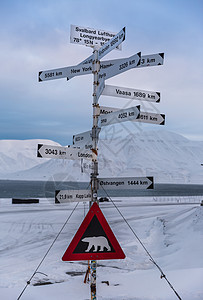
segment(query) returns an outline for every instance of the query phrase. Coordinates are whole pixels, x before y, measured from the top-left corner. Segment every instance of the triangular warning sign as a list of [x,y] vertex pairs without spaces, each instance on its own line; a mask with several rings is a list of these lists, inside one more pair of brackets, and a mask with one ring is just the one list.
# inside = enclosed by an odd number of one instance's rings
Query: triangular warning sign
[[62,258],[63,261],[86,260],[94,260],[117,259],[124,259],[125,255],[120,246],[110,227],[105,218],[101,210],[96,202],[94,202],[82,223],[79,228]]

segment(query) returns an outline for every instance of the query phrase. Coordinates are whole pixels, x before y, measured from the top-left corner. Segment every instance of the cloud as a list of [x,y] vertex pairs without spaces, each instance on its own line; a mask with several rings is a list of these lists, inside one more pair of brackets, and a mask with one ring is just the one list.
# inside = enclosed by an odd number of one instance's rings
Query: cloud
[[[1,73],[0,71],[1,107],[0,115],[2,127],[1,136],[11,135],[13,127],[13,137],[27,135],[41,135],[42,131],[56,140],[62,139],[62,133],[71,136],[71,130],[81,132],[90,129],[92,116],[92,75],[80,76],[74,78],[67,82],[66,79],[38,83],[38,71],[75,65],[92,54],[92,49],[88,47],[70,44],[69,39],[70,24],[81,25],[114,31],[119,30],[126,25],[126,40],[123,44],[123,51],[113,51],[104,58],[106,60],[127,57],[141,50],[143,54],[165,52],[165,61],[163,66],[131,70],[108,80],[107,84],[136,88],[161,92],[161,103],[156,105],[158,111],[166,114],[166,129],[179,130],[186,134],[200,134],[203,127],[201,114],[202,108],[202,85],[201,81],[203,65],[202,54],[203,47],[202,38],[202,28],[201,2],[196,0],[191,3],[183,1],[128,1],[124,4],[117,1],[98,1],[98,9],[96,15],[94,9],[94,1],[86,1],[85,5],[78,1],[60,1],[60,5],[54,1],[19,1],[4,1],[1,10],[0,28],[1,34],[0,47]],[[124,106],[126,100],[101,96],[100,103],[107,106]]]

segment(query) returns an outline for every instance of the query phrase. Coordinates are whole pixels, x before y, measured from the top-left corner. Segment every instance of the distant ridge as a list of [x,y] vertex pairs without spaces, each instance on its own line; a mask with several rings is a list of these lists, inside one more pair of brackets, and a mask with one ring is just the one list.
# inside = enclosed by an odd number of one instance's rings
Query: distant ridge
[[[201,165],[203,158],[203,142],[197,141],[192,141],[176,133],[160,130],[156,131],[143,131],[134,135],[130,135],[122,139],[104,140],[100,140],[99,145],[99,173],[101,177],[153,176],[156,183],[196,183],[203,184],[203,169]],[[58,143],[48,140],[42,140],[6,141],[0,141],[0,179],[38,180],[53,180],[82,181],[88,181],[91,170],[88,162],[83,161],[82,167],[80,161],[74,161],[51,159],[39,159],[36,155],[37,143],[46,144],[59,145]]]

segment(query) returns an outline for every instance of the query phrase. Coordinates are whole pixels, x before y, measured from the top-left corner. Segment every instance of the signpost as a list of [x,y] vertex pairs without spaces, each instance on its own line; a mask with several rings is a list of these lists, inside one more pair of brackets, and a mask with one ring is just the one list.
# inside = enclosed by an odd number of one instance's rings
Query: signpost
[[97,30],[86,27],[71,25],[71,43],[87,45],[93,47],[93,54],[75,66],[61,68],[39,72],[39,82],[55,79],[64,78],[68,80],[78,75],[93,74],[93,121],[92,130],[73,136],[73,144],[84,148],[82,149],[71,147],[62,147],[39,144],[37,153],[38,157],[51,158],[74,159],[88,159],[92,161],[92,171],[90,180],[91,186],[91,194],[85,190],[77,191],[56,191],[56,202],[82,201],[86,200],[90,201],[90,209],[88,213],[64,255],[62,260],[91,260],[91,299],[96,300],[96,260],[101,259],[105,259],[126,258],[101,211],[98,205],[97,193],[99,188],[112,189],[153,189],[153,177],[140,177],[98,178],[98,169],[97,150],[100,128],[101,127],[126,121],[133,121],[155,123],[160,125],[164,123],[165,116],[151,113],[140,113],[140,106],[133,107],[119,110],[115,108],[110,111],[106,108],[100,108],[98,101],[101,95],[109,95],[139,100],[144,100],[156,102],[160,102],[160,92],[155,92],[129,89],[112,86],[105,86],[105,80],[113,77],[133,68],[137,68],[162,65],[164,60],[164,53],[148,55],[143,55],[139,52],[127,58],[104,61],[100,62],[103,57],[116,48],[120,48],[121,44],[125,39],[125,26],[119,33],[115,34],[105,31]]
[[49,145],[38,144],[37,157],[42,158],[46,158],[65,159],[75,160],[84,158],[82,159],[92,160],[95,155],[92,151],[84,150],[80,150],[79,148],[75,147],[65,147]]
[[132,190],[137,189],[141,190],[152,189],[154,188],[154,182],[153,177],[120,177],[116,178],[99,178],[99,188],[103,188],[106,190]]
[[55,193],[55,203],[64,203],[77,202],[90,201],[91,199],[91,191],[85,190],[56,190]]

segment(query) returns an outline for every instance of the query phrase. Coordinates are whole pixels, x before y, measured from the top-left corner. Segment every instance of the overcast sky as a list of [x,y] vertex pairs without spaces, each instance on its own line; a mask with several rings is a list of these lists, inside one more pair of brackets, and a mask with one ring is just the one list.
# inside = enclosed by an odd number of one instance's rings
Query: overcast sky
[[[106,60],[127,57],[141,51],[143,55],[165,52],[165,60],[163,66],[133,69],[110,79],[105,83],[119,86],[161,92],[161,102],[148,107],[166,115],[166,126],[148,125],[142,127],[151,130],[157,129],[173,131],[197,140],[203,140],[203,9],[203,0],[128,0],[124,1],[104,0],[10,0],[2,0],[0,6],[0,101],[1,105],[0,114],[0,139],[51,139],[63,145],[72,144],[72,135],[92,129],[92,103],[93,75],[78,76],[68,81],[64,79],[42,82],[38,83],[38,71],[76,65],[92,54],[90,47],[70,43],[70,24],[117,32],[126,26],[126,39],[122,45],[122,51],[113,51],[102,59]],[[99,101],[101,105],[109,106],[122,107],[126,105],[126,99],[101,96]],[[141,103],[133,101],[134,106]]]

